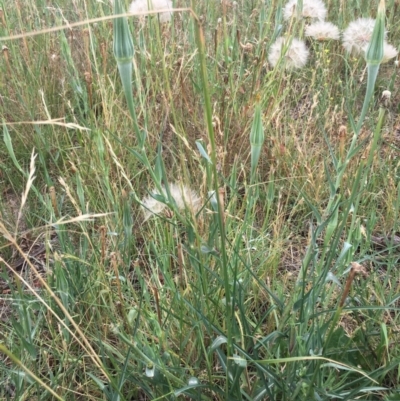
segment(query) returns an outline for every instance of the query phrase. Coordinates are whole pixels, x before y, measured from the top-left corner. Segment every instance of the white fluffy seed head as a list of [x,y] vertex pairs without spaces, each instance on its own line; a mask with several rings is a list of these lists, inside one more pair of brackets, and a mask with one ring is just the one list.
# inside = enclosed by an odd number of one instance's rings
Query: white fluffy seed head
[[352,53],[356,55],[364,53],[371,39],[375,23],[375,20],[370,18],[359,18],[358,20],[352,21],[343,33],[342,39],[343,43],[343,47],[350,53]]
[[[157,10],[167,10],[172,9],[172,0],[134,0],[130,5],[129,12],[134,14]],[[172,12],[168,11],[169,12],[163,12],[159,14],[160,22],[162,23],[171,21]]]
[[298,18],[296,17],[304,18],[317,19],[323,21],[327,14],[327,10],[325,5],[322,0],[303,0],[303,7],[301,13],[297,13],[297,0],[289,0],[286,4],[283,10],[283,15],[285,20],[289,20],[293,17]]
[[396,48],[390,44],[389,45],[386,41],[384,44],[384,55],[382,61],[382,63],[386,63],[387,62],[398,55],[398,52]]
[[271,45],[268,56],[268,60],[272,67],[276,66],[281,58],[285,68],[290,69],[303,68],[306,64],[308,59],[309,53],[305,43],[302,40],[295,38],[292,39],[289,45],[288,44],[289,39],[285,39],[284,37],[280,37]]
[[[370,18],[362,18],[352,21],[343,33],[343,46],[347,51],[356,55],[365,55],[372,37],[373,30],[375,24],[375,20]],[[385,63],[397,56],[398,52],[396,48],[385,41],[384,44],[384,55],[381,62]],[[385,31],[385,39],[387,35]]]
[[[157,215],[163,212],[163,211],[166,207],[167,206],[163,203],[157,200],[152,196],[150,195],[142,199],[142,205],[144,216],[144,221],[148,220],[152,215]],[[157,193],[153,191],[152,195],[157,195]]]
[[330,22],[322,21],[318,21],[307,26],[305,30],[305,34],[307,37],[311,37],[317,40],[323,41],[324,40],[338,40],[340,37],[340,32],[338,27]]
[[[175,202],[178,209],[182,211],[187,208],[194,213],[198,212],[201,206],[201,199],[197,193],[197,192],[185,185],[178,183],[169,183],[169,190],[172,198]],[[160,195],[167,199],[168,197],[166,189],[163,187],[161,194],[157,189],[152,190],[150,195],[142,199],[142,205],[144,216],[144,221],[148,220],[153,215],[161,214],[167,207],[165,204],[159,201],[154,198],[155,195]]]

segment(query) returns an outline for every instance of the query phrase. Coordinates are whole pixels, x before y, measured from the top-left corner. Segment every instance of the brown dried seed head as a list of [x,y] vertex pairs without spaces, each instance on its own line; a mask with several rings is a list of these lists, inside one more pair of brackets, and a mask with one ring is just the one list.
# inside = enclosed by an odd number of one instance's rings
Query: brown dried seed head
[[165,213],[164,211],[166,217],[171,219],[174,215],[174,214],[172,210],[167,208],[166,210],[165,208]]
[[84,73],[85,81],[89,84],[93,83],[92,82],[92,76],[91,72],[87,71]]
[[339,137],[342,138],[346,136],[347,134],[347,127],[345,125],[341,125],[339,128],[338,134],[339,132]]
[[49,189],[49,193],[52,205],[54,211],[56,216],[59,216],[58,205],[57,207],[56,191],[54,186],[51,186]]
[[224,207],[225,203],[225,189],[222,187],[218,189],[219,200],[221,207]]
[[240,43],[241,48],[246,52],[251,52],[253,49],[253,44],[249,43],[244,44]]
[[72,173],[76,173],[78,171],[76,166],[73,162],[69,161],[70,166],[70,170]]
[[364,266],[356,262],[351,262],[352,270],[353,270],[355,274],[360,274],[364,276],[366,276],[368,275],[367,271]]

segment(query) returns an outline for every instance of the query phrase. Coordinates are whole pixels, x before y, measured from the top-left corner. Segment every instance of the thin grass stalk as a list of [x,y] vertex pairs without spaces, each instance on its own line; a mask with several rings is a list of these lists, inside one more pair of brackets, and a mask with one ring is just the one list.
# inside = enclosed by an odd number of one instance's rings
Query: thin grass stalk
[[[176,111],[174,98],[171,89],[170,81],[167,66],[165,60],[165,56],[161,57],[162,68],[164,80],[165,89],[167,96],[168,102],[166,110],[166,116],[163,122],[162,130],[165,130],[165,126],[168,118],[169,111],[171,112],[173,121],[175,127],[179,127],[179,121],[176,115]],[[157,44],[159,48],[160,53],[164,53],[162,46],[160,30],[160,26],[157,22],[156,27],[156,34]]]
[[[196,16],[195,23],[195,27],[196,39],[199,52],[199,60],[204,101],[208,136],[211,147],[211,153],[213,180],[213,186],[216,195],[219,191],[218,172],[217,173],[216,145],[212,117],[212,109],[210,96],[208,86],[207,68],[205,52],[205,37],[199,20]],[[231,326],[230,322],[233,315],[232,312],[231,295],[227,256],[226,251],[225,225],[224,218],[224,211],[220,201],[219,196],[216,196],[218,207],[218,223],[220,234],[221,247],[220,247],[222,263],[224,286],[226,301],[226,306],[225,315],[227,323],[227,356],[232,355],[232,339]],[[227,379],[226,384],[226,395],[229,399],[229,382]],[[228,364],[233,363],[228,357]]]
[[[362,166],[358,170],[351,189],[351,194],[347,202],[347,206],[342,213],[341,224],[340,224],[331,240],[330,249],[334,250],[338,248],[342,233],[347,223],[347,216],[348,216],[357,196],[363,171]],[[341,301],[330,323],[328,331],[325,337],[324,346],[324,352],[328,351],[331,340],[339,318],[343,309],[343,305],[340,305],[345,297],[342,295]],[[325,266],[331,266],[334,260],[336,253],[333,251],[327,251],[322,260]],[[328,269],[323,269],[322,273],[314,284],[314,288],[322,288],[328,273]],[[315,303],[316,297],[320,295],[317,292],[314,297],[309,297],[310,311]],[[314,382],[319,371],[319,366],[317,366],[314,375],[313,382]],[[344,291],[343,294],[349,291],[350,285],[354,278],[347,282],[351,282]],[[307,303],[303,301],[303,305]],[[317,361],[317,365],[321,363]],[[308,396],[312,396],[310,392]],[[303,291],[303,298],[304,296],[304,289]],[[302,305],[301,309],[303,309]]]
[[[356,127],[356,132],[357,138],[368,111],[370,104],[371,99],[372,99],[376,81],[379,71],[380,65],[368,64],[367,67],[367,85],[366,92],[361,113]],[[353,148],[351,146],[349,150]],[[355,139],[352,140],[355,141]]]
[[[14,40],[37,36],[41,35],[45,33],[55,32],[67,29],[70,30],[75,27],[84,26],[94,23],[103,22],[112,19],[114,20],[119,18],[126,17],[126,13],[109,16],[99,17],[87,19],[73,23],[69,23],[65,25],[58,25],[50,28],[46,28],[41,30],[36,30],[13,35],[3,36],[1,38],[2,41]],[[175,12],[184,11],[191,11],[191,8],[185,8],[175,8],[174,10]],[[157,10],[155,11],[149,11],[145,14],[155,14],[160,12]]]
[[[360,181],[364,189],[366,176],[372,163],[374,153],[379,139],[384,117],[384,110],[381,108],[377,126],[374,132],[374,137],[369,156],[365,168],[364,164],[359,167],[358,171],[353,183],[350,199],[347,200],[347,208],[343,211],[342,224],[337,228],[338,220],[337,212],[340,200],[335,194],[331,199],[337,201],[331,203],[331,208],[327,209],[332,213],[328,219],[327,232],[328,226],[334,223],[334,227],[330,227],[331,235],[326,234],[324,244],[323,252],[321,259],[325,266],[331,266],[335,255],[332,249],[337,249],[341,235],[344,229],[351,207],[355,204],[356,208],[353,214],[351,226],[349,233],[350,236],[356,220],[357,208],[363,191],[359,189]],[[362,266],[357,263],[352,263],[352,269],[349,276],[338,307],[329,325],[329,330],[325,338],[324,345],[324,350],[328,350],[331,341],[342,311],[344,306],[344,302],[347,296],[356,273],[363,273]],[[323,269],[317,281],[314,285],[314,288],[322,288],[328,273],[328,269]],[[316,299],[320,294],[318,290],[313,297],[309,296],[309,300],[314,304]],[[312,382],[315,382],[319,367],[317,366],[314,375]],[[304,303],[301,308],[303,314]],[[303,279],[303,288],[304,286],[305,276]],[[312,386],[309,395],[311,396]],[[318,360],[317,365],[321,365]],[[304,287],[303,289],[303,298],[304,296]],[[363,175],[364,179],[360,180]]]
[[11,359],[12,362],[21,369],[47,391],[54,396],[56,400],[64,401],[64,399],[57,394],[54,390],[45,383],[37,376],[22,363],[17,357],[2,344],[0,344],[0,352],[1,352]]
[[361,180],[361,187],[359,191],[356,199],[353,206],[354,211],[352,215],[352,219],[349,231],[349,238],[353,230],[356,222],[357,216],[357,211],[363,194],[367,183],[367,178],[370,172],[374,156],[378,146],[378,143],[381,137],[381,132],[385,116],[385,109],[381,108],[379,112],[378,122],[374,132],[370,150],[367,161],[359,168],[363,170],[363,177]]
[[326,337],[326,344],[329,345],[333,334],[336,328],[342,311],[349,293],[353,282],[357,274],[361,274],[365,275],[365,270],[363,266],[356,262],[352,262],[351,265],[352,266],[343,291],[337,308],[334,316],[331,322],[329,331]]
[[[261,113],[261,105],[257,104],[255,107],[255,112],[250,134],[251,155],[250,178],[250,183],[246,197],[247,205],[241,233],[237,238],[239,241],[248,226],[247,222],[251,220],[251,217],[254,212],[254,207],[258,198],[258,188],[255,187],[256,183],[256,173],[260,156],[265,139]],[[238,245],[237,241],[236,245]]]
[[255,175],[264,141],[264,130],[262,122],[261,113],[261,107],[259,103],[255,108],[253,123],[251,129],[250,135],[251,153],[251,175],[250,180],[251,184],[254,184],[256,179]]
[[119,299],[119,307],[120,311],[125,327],[125,328],[128,332],[130,326],[128,322],[126,313],[125,308],[124,298],[122,292],[121,284],[120,275],[118,267],[118,258],[116,253],[112,253],[110,262],[114,271],[117,288]]
[[[377,17],[374,28],[370,44],[367,50],[366,55],[368,77],[367,80],[367,88],[360,117],[354,131],[352,141],[344,161],[339,161],[337,169],[338,173],[335,184],[335,191],[340,188],[343,176],[346,170],[346,168],[354,154],[354,151],[361,128],[366,116],[368,109],[372,99],[380,64],[381,64],[383,57],[385,26],[385,1],[381,0],[378,9]],[[330,200],[326,209],[328,215],[333,211],[334,202],[336,197],[334,195]]]
[[[359,181],[361,177],[361,167],[359,168],[352,188],[352,192],[346,209],[343,213],[342,224],[338,228],[338,210],[340,203],[340,197],[336,192],[341,185],[342,179],[350,160],[354,156],[354,152],[361,128],[367,113],[372,98],[380,63],[383,57],[384,27],[384,1],[381,0],[371,42],[367,52],[367,67],[368,75],[367,90],[364,99],[362,111],[354,132],[352,141],[344,161],[339,160],[337,168],[337,175],[336,180],[325,214],[329,216],[326,221],[327,225],[323,253],[321,258],[324,266],[330,266],[334,256],[334,249],[336,249],[338,242],[349,212],[356,194],[358,194],[357,199],[361,199],[361,194],[359,191]],[[330,324],[329,332],[327,334],[323,349],[327,350],[341,313],[343,306],[343,297]],[[373,153],[376,146],[379,135],[384,113],[380,112],[378,123],[375,133],[373,145],[368,160],[372,162]],[[323,269],[317,283],[313,284],[315,288],[321,288],[328,273],[328,269]],[[320,367],[316,365],[313,381],[315,381]],[[309,299],[314,304],[317,293]],[[351,283],[354,278],[355,273],[349,277]],[[355,219],[355,212],[352,219],[352,226],[354,225]],[[310,387],[309,396],[312,396],[312,387]],[[333,242],[331,240],[334,233],[336,233]],[[350,289],[346,287],[347,291]]]
[[[8,153],[12,160],[14,165],[21,174],[28,180],[30,175],[26,173],[22,168],[17,159],[13,149],[12,140],[10,135],[6,124],[4,120],[3,121],[3,139],[7,149]],[[46,204],[42,195],[34,185],[29,186],[34,192],[40,200],[42,204]]]
[[102,265],[104,264],[106,252],[106,226],[102,225],[99,229],[100,235],[101,254],[101,258],[100,261]]
[[[95,364],[107,378],[109,376],[104,369],[101,361],[83,333],[64,306],[62,302],[55,294],[34,266],[27,255],[22,250],[14,239],[10,236],[5,238],[7,238],[22,256],[29,267],[33,272],[40,282],[41,285],[47,290],[49,294],[55,301],[65,316],[81,337],[82,341],[76,336],[62,319],[58,315],[46,302],[19,273],[0,256],[0,262],[3,262],[14,275],[19,280],[24,283],[35,296],[58,321],[63,326],[88,354]],[[0,232],[4,234],[9,235],[3,224],[0,221]]]
[[139,342],[132,337],[128,337],[124,334],[120,332],[116,333],[120,339],[139,355],[139,356],[146,364],[153,365],[165,375],[168,380],[172,380],[178,385],[182,386],[186,385],[186,382],[180,379],[172,373],[171,373],[169,369],[163,369],[163,366],[147,356],[138,346]]

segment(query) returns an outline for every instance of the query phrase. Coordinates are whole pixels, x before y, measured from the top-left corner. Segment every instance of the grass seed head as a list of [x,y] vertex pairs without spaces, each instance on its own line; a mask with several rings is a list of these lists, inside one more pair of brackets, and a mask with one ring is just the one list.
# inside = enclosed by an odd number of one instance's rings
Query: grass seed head
[[339,150],[341,158],[343,159],[345,155],[345,145],[347,137],[347,128],[345,125],[341,125],[339,128],[339,133],[338,131],[339,139]]

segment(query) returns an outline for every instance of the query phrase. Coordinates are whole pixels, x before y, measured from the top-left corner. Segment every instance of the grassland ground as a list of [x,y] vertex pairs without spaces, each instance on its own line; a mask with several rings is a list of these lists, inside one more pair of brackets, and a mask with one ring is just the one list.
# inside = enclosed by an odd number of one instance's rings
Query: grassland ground
[[[175,0],[171,21],[164,23],[156,15],[113,18],[113,2],[81,0],[50,2],[43,0],[0,0],[0,117],[2,124],[0,157],[0,399],[31,400],[283,400],[400,400],[400,351],[400,235],[399,216],[400,194],[400,78],[399,55],[380,65],[378,75],[364,57],[347,52],[341,40],[318,41],[306,36],[309,19],[286,18],[284,0],[203,1]],[[378,2],[326,0],[327,19],[342,31],[359,17],[379,19]],[[384,15],[386,40],[400,49],[399,0],[386,0]],[[302,68],[287,68],[294,37],[305,45]],[[115,44],[126,50],[131,42],[134,56],[121,62]],[[278,48],[278,59],[270,56],[277,38],[286,38]]]

